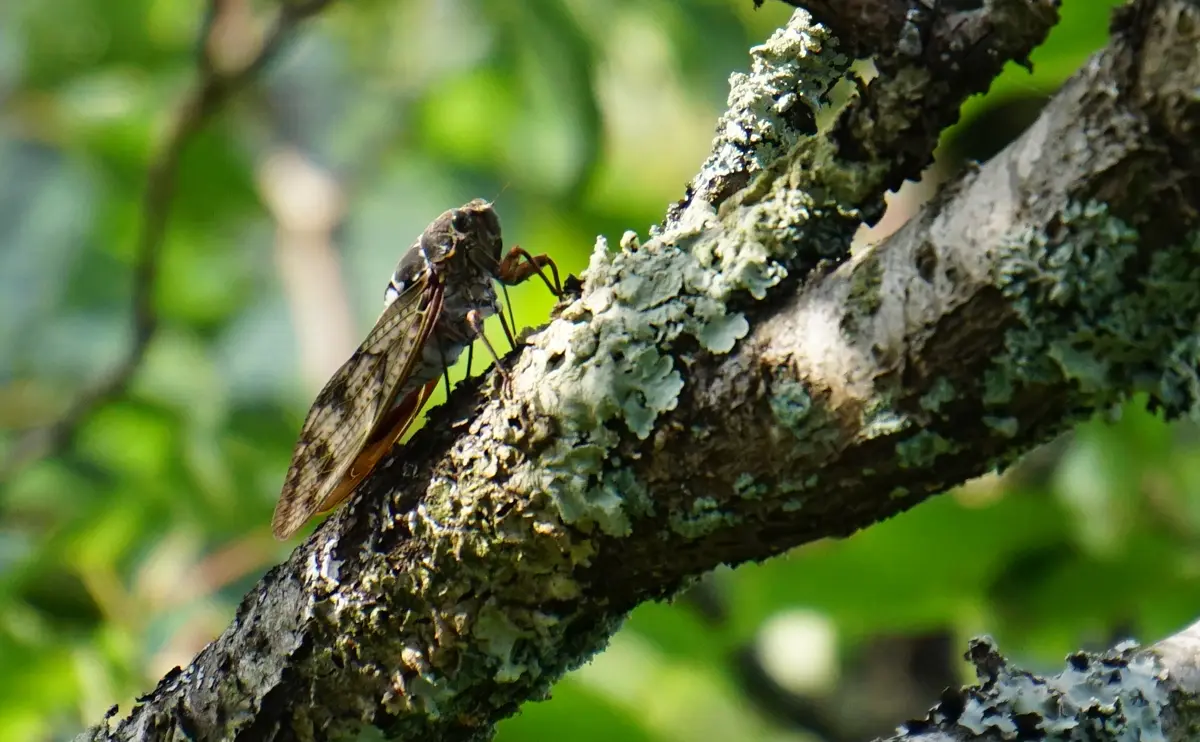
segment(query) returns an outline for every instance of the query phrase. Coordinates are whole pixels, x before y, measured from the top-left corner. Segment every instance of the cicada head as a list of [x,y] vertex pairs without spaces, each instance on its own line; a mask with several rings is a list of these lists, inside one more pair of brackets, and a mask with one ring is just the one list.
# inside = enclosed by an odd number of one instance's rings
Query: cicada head
[[493,266],[498,261],[502,244],[499,220],[490,203],[482,199],[475,199],[462,206],[444,212],[426,229],[414,246],[430,266],[436,267],[446,264],[457,255],[470,254],[472,261],[481,260]]
[[456,257],[466,257],[475,270],[482,270],[489,274],[495,273],[502,249],[501,229],[498,218],[490,202],[480,199],[474,199],[463,206],[445,211],[431,224],[401,257],[385,294],[385,306],[389,304],[407,289],[424,280],[431,274],[446,270]]
[[494,274],[500,261],[503,247],[501,229],[498,217],[490,202],[477,198],[460,207],[449,211],[451,224],[456,237],[455,251],[463,251],[474,266],[489,275]]

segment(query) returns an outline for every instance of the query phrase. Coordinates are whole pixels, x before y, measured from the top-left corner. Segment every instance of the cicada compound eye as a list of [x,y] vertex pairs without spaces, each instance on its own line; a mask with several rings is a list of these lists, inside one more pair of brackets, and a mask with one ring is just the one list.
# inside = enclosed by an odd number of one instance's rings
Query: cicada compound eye
[[462,209],[456,209],[453,214],[452,221],[453,228],[460,234],[469,234],[471,227],[471,221],[470,217],[466,211]]

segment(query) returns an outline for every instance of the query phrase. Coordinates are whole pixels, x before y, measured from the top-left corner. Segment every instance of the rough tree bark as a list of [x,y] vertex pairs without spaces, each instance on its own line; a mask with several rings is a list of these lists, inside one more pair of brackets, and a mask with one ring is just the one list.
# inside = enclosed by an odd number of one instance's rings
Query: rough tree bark
[[[1018,456],[1085,417],[1142,390],[1171,416],[1188,415],[1200,400],[1196,317],[1200,306],[1200,149],[1200,4],[1195,0],[1142,0],[1116,17],[1112,42],[1079,70],[1025,135],[987,165],[967,172],[886,243],[848,255],[855,227],[880,215],[885,191],[918,174],[964,98],[986,87],[1007,59],[1023,60],[1057,18],[1053,0],[992,0],[967,4],[858,0],[817,5],[826,28],[801,11],[753,55],[752,72],[736,76],[712,154],[682,200],[644,242],[628,232],[616,251],[600,239],[580,291],[511,359],[513,384],[502,391],[494,376],[460,386],[423,432],[245,598],[232,624],[185,669],[171,673],[123,719],[114,712],[80,739],[344,739],[371,725],[400,740],[486,739],[495,724],[601,648],[637,603],[667,596],[717,564],[763,559],[817,538],[847,535]],[[1184,738],[1197,692],[1195,627],[1151,649],[1119,648],[1106,658],[1073,657],[1063,675],[1046,680],[1013,671],[985,640],[971,646],[983,685],[947,695],[926,720],[905,726],[901,737],[964,738],[983,731],[1011,740],[1031,730],[1064,739]],[[842,49],[874,55],[879,77],[861,84]],[[849,102],[830,112],[826,97],[838,82],[852,88]],[[862,30],[861,18],[892,19]],[[845,31],[840,48],[827,27]]]

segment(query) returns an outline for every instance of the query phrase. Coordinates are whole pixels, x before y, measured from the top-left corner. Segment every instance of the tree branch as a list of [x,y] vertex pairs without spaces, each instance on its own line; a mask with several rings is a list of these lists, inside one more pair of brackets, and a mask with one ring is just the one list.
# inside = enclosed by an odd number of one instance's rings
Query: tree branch
[[615,253],[600,239],[582,290],[511,362],[512,385],[504,392],[493,376],[461,385],[421,432],[244,600],[231,626],[186,669],[172,673],[110,732],[107,721],[80,739],[341,739],[371,724],[396,739],[476,739],[600,648],[637,603],[666,596],[715,565],[765,558],[816,538],[847,535],[1016,456],[1078,420],[1143,389],[1172,416],[1190,411],[1199,389],[1195,319],[1200,308],[1197,214],[1200,162],[1193,153],[1200,114],[1200,9],[1193,0],[1145,0],[1119,18],[1112,42],[1068,83],[1029,132],[983,168],[967,174],[886,243],[847,259],[853,229],[880,214],[885,190],[918,173],[964,97],[987,83],[1006,59],[1023,59],[1054,21],[1053,5],[1035,0],[992,0],[956,29],[934,25],[917,53],[906,43],[876,57],[880,75],[821,127],[817,107],[851,62],[803,11],[754,54],[751,74],[736,76],[712,155],[684,198],[644,244],[628,232]]
[[[36,460],[53,455],[67,445],[78,426],[97,408],[121,393],[139,368],[160,324],[155,302],[155,288],[163,245],[165,240],[180,158],[187,145],[242,87],[253,81],[272,59],[303,20],[319,12],[333,0],[310,0],[306,2],[283,2],[271,26],[250,54],[222,54],[229,46],[221,43],[221,36],[231,32],[230,24],[246,20],[237,0],[210,0],[198,39],[197,77],[173,113],[164,141],[150,164],[142,196],[141,223],[135,247],[132,300],[132,342],[118,365],[78,395],[56,421],[31,431],[18,440],[0,468],[0,479],[9,478]],[[238,29],[241,35],[253,32],[249,29]]]
[[947,691],[925,719],[906,723],[888,742],[968,742],[989,734],[996,739],[1103,740],[1138,739],[1184,740],[1194,738],[1195,699],[1200,696],[1200,622],[1144,650],[1128,641],[1103,654],[1077,653],[1067,659],[1067,669],[1054,677],[1040,677],[1011,666],[988,637],[972,641],[966,657],[975,667],[980,686]]

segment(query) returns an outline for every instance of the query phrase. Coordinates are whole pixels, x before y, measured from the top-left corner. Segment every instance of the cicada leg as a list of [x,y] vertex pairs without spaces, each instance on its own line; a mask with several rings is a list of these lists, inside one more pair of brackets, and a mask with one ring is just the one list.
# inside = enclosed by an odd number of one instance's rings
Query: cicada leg
[[[542,254],[535,257],[519,246],[514,245],[499,263],[497,269],[497,277],[500,282],[509,316],[509,323],[505,323],[502,313],[501,318],[502,325],[512,348],[517,347],[512,328],[516,327],[515,317],[507,290],[507,286],[520,284],[535,274],[539,276],[556,297],[561,297],[563,293],[556,264],[548,255]],[[553,276],[553,283],[546,275],[544,270],[548,266]]]
[[476,310],[470,310],[466,316],[466,321],[478,339],[482,341],[486,349],[493,359],[495,366],[501,375],[506,387],[507,387],[511,379],[499,355],[484,333],[484,324],[482,314]]
[[514,334],[511,328],[515,326],[515,315],[512,308],[512,303],[507,290],[507,284],[501,282],[501,289],[504,299],[504,306],[508,313],[509,318],[507,321],[502,310],[499,315],[501,324],[511,349],[516,349],[516,342]]
[[[541,278],[556,297],[561,297],[563,292],[556,263],[547,255],[543,254],[534,256],[519,246],[513,246],[500,262],[498,268],[497,275],[501,283],[508,285],[516,285],[536,274]],[[553,276],[553,283],[546,275],[544,271],[548,266]],[[521,263],[522,258],[526,261]]]
[[[449,376],[449,364],[447,360],[441,337],[435,334],[435,340],[441,363],[442,375],[445,383],[447,399],[451,392],[451,384]],[[467,375],[470,376],[470,364],[471,360],[469,354],[468,359],[468,364]]]

